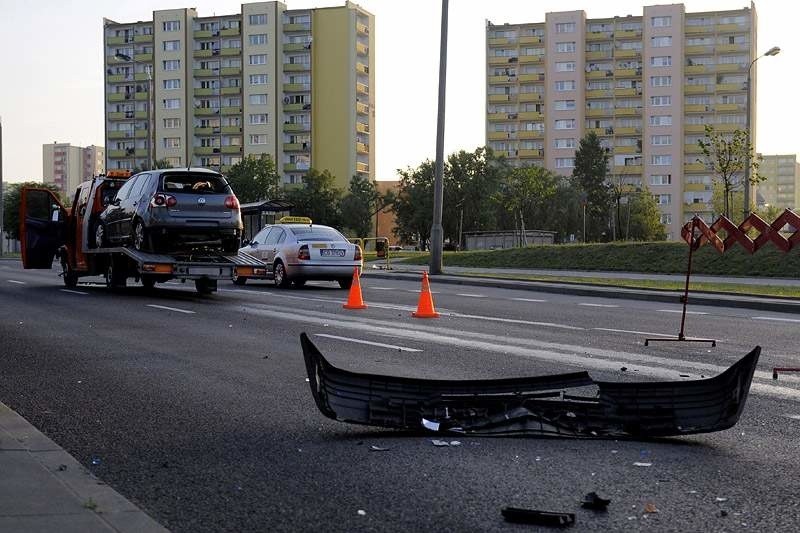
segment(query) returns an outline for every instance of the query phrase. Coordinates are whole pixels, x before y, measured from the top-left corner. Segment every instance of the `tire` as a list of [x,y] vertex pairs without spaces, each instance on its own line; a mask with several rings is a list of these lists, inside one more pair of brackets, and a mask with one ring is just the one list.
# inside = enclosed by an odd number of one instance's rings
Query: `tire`
[[131,244],[133,248],[139,251],[149,251],[150,249],[147,233],[141,220],[135,220],[131,236]]
[[274,278],[274,282],[277,287],[282,288],[287,288],[291,283],[287,276],[284,264],[279,259],[274,265],[273,270]]
[[232,280],[235,285],[242,286],[246,284],[248,278],[243,276],[239,276],[235,273],[234,276]]
[[352,285],[352,279],[353,278],[350,277],[346,278],[341,278],[337,280],[340,287],[340,288],[345,289],[350,289]]
[[204,278],[200,279],[195,279],[195,285],[196,291],[200,294],[207,295],[217,291],[217,281]]
[[293,288],[297,289],[301,288],[306,284],[306,280],[304,279],[296,279],[292,281],[292,284]]
[[150,291],[155,288],[156,280],[154,276],[150,275],[141,275],[141,282],[146,291]]
[[97,248],[102,248],[107,246],[107,236],[105,227],[102,223],[98,223],[97,227],[95,231],[95,244]]
[[124,272],[120,271],[119,267],[113,257],[109,260],[106,272],[106,285],[109,289],[113,290],[126,287],[127,279]]

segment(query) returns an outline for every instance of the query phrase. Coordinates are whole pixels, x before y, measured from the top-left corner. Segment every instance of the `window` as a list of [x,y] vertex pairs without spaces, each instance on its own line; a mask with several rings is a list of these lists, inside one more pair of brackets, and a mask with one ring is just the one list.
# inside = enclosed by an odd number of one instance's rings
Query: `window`
[[653,195],[654,199],[655,199],[657,204],[662,205],[670,205],[671,203],[671,194],[656,194],[658,195]]
[[649,183],[654,186],[669,185],[671,184],[671,173],[666,175],[650,175]]
[[575,100],[556,100],[554,103],[554,110],[574,110],[576,107]]
[[671,66],[671,56],[651,56],[651,66],[658,67],[662,67]]
[[164,119],[163,120],[164,128],[167,129],[175,129],[180,128],[181,124],[181,119],[179,118],[166,118]]
[[575,148],[576,143],[574,138],[558,138],[560,139],[555,139],[554,143],[554,147],[558,149],[566,149]]
[[671,135],[652,135],[651,138],[651,145],[656,146],[667,146],[672,145]]
[[555,158],[555,164],[556,168],[573,168],[575,165],[575,158]]
[[166,32],[179,31],[180,29],[180,21],[164,21],[163,24],[163,31]]
[[671,27],[671,16],[656,16],[651,18],[651,27]]
[[249,123],[252,124],[267,124],[267,114],[250,114],[249,117]]
[[558,130],[575,129],[575,119],[569,119],[565,120],[555,120],[555,129]]
[[174,137],[170,138],[164,138],[164,148],[180,148],[180,138],[178,137]]
[[575,32],[576,27],[574,22],[569,22],[565,23],[555,23],[556,33],[571,33]]
[[565,80],[561,81],[555,81],[555,90],[559,92],[567,91],[571,91],[576,89],[576,82],[573,80]]
[[249,103],[252,105],[263,105],[267,104],[267,94],[251,94],[249,97]]
[[251,85],[255,85],[266,84],[267,82],[267,75],[265,74],[253,74],[255,75],[250,75],[250,83]]
[[576,65],[574,61],[568,62],[556,62],[556,72],[574,72],[576,68]]
[[671,106],[671,96],[667,95],[662,96],[650,96],[650,104],[653,106]]
[[249,64],[252,65],[261,65],[266,64],[266,58],[267,58],[266,54],[257,54],[253,55],[249,55]]
[[670,213],[662,213],[660,217],[660,221],[662,225],[663,224],[668,225],[672,223],[672,217]]
[[179,109],[180,107],[180,99],[175,98],[173,99],[164,99],[163,102],[163,108],[166,109]]
[[668,126],[672,125],[672,115],[652,115],[649,121],[650,125],[657,126]]
[[651,155],[651,164],[655,166],[667,166],[672,164],[672,159],[671,155]]
[[573,42],[560,42],[556,43],[556,51],[560,53],[567,53],[576,51],[576,44],[573,40]]
[[175,71],[180,69],[180,60],[164,60],[166,61],[162,61],[162,66],[164,71]]
[[181,80],[179,79],[166,79],[164,80],[163,81],[163,86],[165,90],[169,90],[180,89],[181,87]]
[[672,76],[650,76],[650,87],[668,87],[672,86]]
[[250,144],[253,145],[260,145],[267,144],[267,136],[265,135],[250,135]]
[[267,44],[267,34],[253,34],[249,36],[249,45],[263,45]]
[[262,25],[267,24],[267,14],[251,14],[249,17],[249,25]]
[[179,51],[180,49],[180,41],[176,40],[171,40],[167,41],[163,41],[163,50],[166,51]]
[[664,47],[668,47],[672,45],[672,36],[658,36],[651,38],[651,46],[654,48]]

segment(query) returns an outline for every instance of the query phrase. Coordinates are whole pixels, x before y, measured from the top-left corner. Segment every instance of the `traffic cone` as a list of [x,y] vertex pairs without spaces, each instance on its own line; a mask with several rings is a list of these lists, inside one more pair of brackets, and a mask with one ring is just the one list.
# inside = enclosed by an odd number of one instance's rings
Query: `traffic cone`
[[418,308],[416,312],[412,312],[412,317],[423,318],[435,318],[439,317],[439,313],[435,311],[427,272],[423,272],[422,287],[418,304]]
[[352,282],[347,302],[343,304],[343,308],[348,309],[364,309],[368,307],[364,302],[362,296],[360,284],[359,271],[358,267],[355,267],[354,270]]

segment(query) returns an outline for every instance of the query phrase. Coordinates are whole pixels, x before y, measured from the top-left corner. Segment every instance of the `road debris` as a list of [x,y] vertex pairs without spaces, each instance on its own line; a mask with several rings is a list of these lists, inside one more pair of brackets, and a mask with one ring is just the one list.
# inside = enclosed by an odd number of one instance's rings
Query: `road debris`
[[370,447],[370,451],[388,451],[391,449],[387,447],[382,447],[374,445],[371,445]]
[[593,491],[586,494],[580,505],[584,508],[591,509],[597,511],[606,511],[608,506],[611,501],[610,499],[605,499],[600,497],[597,493]]
[[511,507],[506,507],[501,510],[504,519],[509,522],[529,524],[556,527],[572,526],[575,522],[575,515],[571,513],[552,512],[519,508]]
[[634,462],[633,465],[637,467],[651,467],[652,465],[652,463],[648,462]]
[[728,500],[728,498],[724,497],[717,497],[716,500],[716,502],[727,502]]
[[644,507],[644,513],[651,514],[659,513],[659,511],[654,503],[646,503]]
[[359,516],[366,516],[366,511],[360,509],[356,511]]

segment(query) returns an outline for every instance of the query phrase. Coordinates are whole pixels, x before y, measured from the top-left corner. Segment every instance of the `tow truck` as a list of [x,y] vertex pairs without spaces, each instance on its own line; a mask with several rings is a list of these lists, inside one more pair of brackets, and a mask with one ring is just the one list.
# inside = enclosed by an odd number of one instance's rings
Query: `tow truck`
[[20,236],[23,267],[27,269],[51,269],[55,257],[60,260],[64,285],[68,288],[76,288],[79,278],[89,276],[105,276],[105,283],[111,290],[125,287],[129,278],[140,281],[146,289],[151,289],[158,283],[174,279],[184,281],[193,280],[198,293],[207,294],[217,291],[217,280],[232,279],[241,276],[262,276],[267,273],[264,263],[248,255],[222,255],[200,250],[177,255],[148,253],[124,246],[97,248],[93,238],[99,216],[131,174],[125,170],[112,170],[105,174],[81,183],[76,190],[71,207],[67,210],[54,192],[41,188],[25,188],[21,189],[20,214]]

